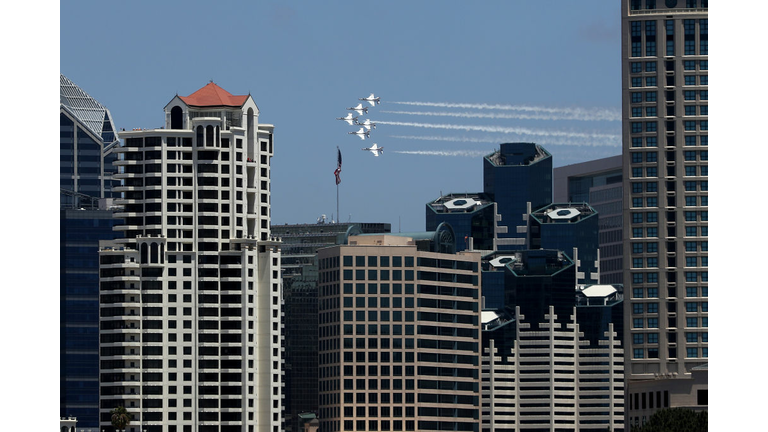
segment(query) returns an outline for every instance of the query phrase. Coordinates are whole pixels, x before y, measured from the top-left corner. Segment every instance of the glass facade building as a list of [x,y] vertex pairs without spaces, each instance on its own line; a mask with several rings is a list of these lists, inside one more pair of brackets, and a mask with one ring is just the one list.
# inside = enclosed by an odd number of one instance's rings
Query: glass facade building
[[98,198],[106,198],[113,197],[112,191],[114,167],[113,163],[117,156],[112,152],[119,142],[109,110],[63,75],[61,75],[60,96],[60,168],[61,208],[92,206],[93,201],[82,195]]
[[599,283],[598,220],[598,213],[586,203],[570,203],[568,204],[552,204],[532,212],[529,217],[529,249],[553,249],[562,251],[574,261],[576,270],[574,283],[579,285]]
[[467,250],[483,250],[492,251],[496,249],[497,214],[495,202],[486,194],[449,194],[427,204],[426,209],[426,231],[434,231],[442,222],[449,223],[456,235],[458,251]]
[[527,233],[527,216],[533,210],[552,203],[552,156],[540,146],[533,143],[502,143],[499,150],[485,157],[483,161],[483,190],[497,205],[497,211],[499,215],[497,250],[518,250],[525,249]]
[[112,229],[120,220],[112,218],[112,210],[92,210],[62,209],[60,213],[60,417],[77,417],[79,427],[89,427],[98,428],[99,332],[99,274],[98,253],[99,241],[116,237]]
[[117,156],[112,152],[119,141],[108,110],[62,74],[60,80],[60,341],[60,417],[77,417],[79,427],[98,428],[99,332],[99,276],[98,253],[99,241],[114,239],[113,227],[117,223],[108,207],[108,200],[112,195],[112,163]]

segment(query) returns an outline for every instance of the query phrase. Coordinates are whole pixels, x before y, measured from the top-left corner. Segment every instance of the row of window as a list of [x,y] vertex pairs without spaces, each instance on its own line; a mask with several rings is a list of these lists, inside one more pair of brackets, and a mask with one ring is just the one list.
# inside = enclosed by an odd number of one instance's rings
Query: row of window
[[[632,268],[659,268],[658,257],[650,257],[644,258],[638,257],[636,258],[632,258]],[[701,267],[708,267],[708,257],[704,256],[700,257],[693,256],[685,257],[685,267],[699,267],[698,263],[701,263]]]
[[[657,72],[657,61],[647,61],[645,62],[630,62],[630,73]],[[685,71],[695,71],[698,64],[698,70],[708,70],[708,60],[683,60],[683,67]],[[666,67],[667,71],[674,70],[674,63],[668,63]]]
[[[652,314],[659,312],[658,303],[653,302],[651,303],[633,303],[633,314],[641,314],[645,313]],[[708,302],[685,302],[685,311],[689,313],[708,312]]]
[[[632,254],[649,253],[658,253],[658,242],[632,242]],[[701,252],[708,252],[708,242],[706,241],[701,242],[691,241],[684,242],[686,252],[698,252],[700,246]],[[706,267],[706,264],[701,265]]]
[[[654,121],[649,121],[645,122],[630,122],[630,132],[633,133],[654,132],[658,132],[658,122]],[[685,120],[683,123],[685,131],[708,131],[708,120]],[[640,114],[642,114],[642,109],[640,109]],[[650,111],[655,113],[655,110]],[[645,109],[651,108],[649,107]]]
[[[652,328],[659,328],[659,318],[655,317],[651,318],[633,318],[633,329]],[[686,317],[686,328],[708,328],[708,317]]]
[[[648,272],[646,273],[632,273],[632,283],[635,284],[649,283],[653,284],[658,283],[658,273],[654,272]],[[685,272],[685,281],[694,283],[699,282],[708,282],[708,272]],[[649,287],[645,293],[648,298],[658,298],[658,288],[653,287]],[[633,298],[643,298],[644,293],[642,288],[635,288],[633,291]],[[705,291],[702,291],[702,296],[706,297]],[[686,292],[686,296],[689,296],[689,292]]]
[[[708,347],[686,347],[686,358],[708,358]],[[641,359],[645,358],[644,353],[645,349],[641,348],[633,348],[633,359]],[[658,358],[658,348],[647,348],[647,358]]]
[[[414,257],[410,256],[395,256],[391,257],[387,256],[367,256],[367,265],[370,267],[390,267],[390,257],[391,259],[391,267],[402,267],[404,262],[405,267],[414,267]],[[354,265],[358,267],[362,267],[366,266],[366,256],[354,256]],[[348,256],[343,256],[343,265],[350,268],[353,264],[353,256]]]
[[[658,81],[657,76],[653,76],[639,77],[631,77],[630,82],[630,87],[634,88],[643,87],[658,87]],[[683,83],[684,86],[694,86],[698,85],[703,86],[708,86],[708,75],[685,75]],[[667,76],[667,86],[675,86],[674,76]],[[638,97],[634,96],[634,92],[631,100],[634,103],[640,102]],[[653,100],[655,99],[655,92],[645,92],[648,93],[654,93]],[[646,99],[646,101],[652,101],[652,100]]]
[[[658,192],[658,182],[652,181],[648,182],[631,182],[632,193],[637,194],[645,192],[653,193]],[[708,191],[708,181],[683,181],[685,192],[696,192],[697,190],[704,191]]]
[[[633,333],[633,344],[639,345],[644,343],[651,344],[658,344],[658,333]],[[685,332],[686,343],[708,343],[708,332]]]
[[[657,117],[658,115],[657,106],[649,106],[645,107],[631,107],[631,117],[635,118],[640,117]],[[684,116],[708,116],[708,105],[688,105],[684,107]]]
[[[652,166],[654,167],[633,167],[631,171],[631,178],[641,178],[646,177],[653,178],[658,177],[658,167]],[[684,176],[688,177],[703,176],[708,176],[708,166],[706,165],[698,166],[693,165],[684,167]],[[670,174],[668,169],[668,175],[673,175],[674,175],[674,171]],[[675,167],[667,167],[671,169]]]
[[[703,8],[708,8],[708,0],[685,0],[685,8],[697,8],[699,4]],[[657,0],[645,0],[644,3],[644,9],[652,10],[657,8],[656,7]],[[631,0],[630,5],[630,10],[641,10],[641,6],[643,3],[641,0]],[[663,3],[670,8],[678,6],[678,0],[667,0]]]
[[[633,197],[631,204],[632,208],[658,208],[659,204],[658,197],[653,196],[651,197]],[[684,196],[684,203],[685,207],[708,207],[708,196]],[[673,196],[668,198],[667,206],[674,206],[676,203]],[[633,231],[633,237],[643,237],[642,233],[638,232],[635,236]],[[650,220],[647,222],[655,222],[655,220]],[[656,237],[654,236],[648,235],[648,237]],[[647,217],[655,217],[652,215]],[[639,222],[633,222],[634,223],[641,223]]]
[[[632,298],[636,299],[645,298],[659,298],[659,292],[657,287],[649,287],[645,288],[639,287],[634,287],[632,290]],[[694,286],[685,286],[686,298],[708,297],[708,287],[706,286],[698,287]],[[647,273],[649,280],[654,280],[658,281],[658,273]],[[633,273],[633,280],[642,280],[642,273]],[[699,288],[701,289],[701,296],[699,296]],[[639,278],[634,275],[641,275]]]
[[[647,137],[631,137],[631,143],[633,148],[642,147],[645,141],[645,147],[658,147],[658,138],[655,136],[649,136]],[[685,146],[696,146],[698,144],[702,146],[708,146],[708,135],[703,135],[699,136],[695,135],[689,135],[684,137],[684,142]],[[667,145],[675,146],[674,137],[668,137]]]

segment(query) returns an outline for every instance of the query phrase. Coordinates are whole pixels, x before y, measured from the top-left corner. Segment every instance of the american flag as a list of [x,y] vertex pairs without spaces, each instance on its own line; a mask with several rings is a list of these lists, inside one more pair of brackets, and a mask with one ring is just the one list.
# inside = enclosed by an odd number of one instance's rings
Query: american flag
[[342,165],[342,158],[341,153],[339,148],[337,147],[338,156],[337,159],[337,167],[334,172],[335,177],[336,181],[336,185],[339,185],[341,181],[340,176],[341,169]]

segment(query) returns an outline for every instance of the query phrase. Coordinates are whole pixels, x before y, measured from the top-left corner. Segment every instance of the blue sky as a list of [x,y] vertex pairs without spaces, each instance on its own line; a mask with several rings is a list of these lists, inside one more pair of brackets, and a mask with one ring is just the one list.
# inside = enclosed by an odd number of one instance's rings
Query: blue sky
[[[313,223],[322,213],[341,221],[388,222],[404,232],[424,230],[425,204],[445,193],[482,191],[482,155],[490,153],[503,141],[539,142],[553,154],[555,167],[620,153],[620,12],[618,2],[527,2],[491,1],[480,3],[450,0],[438,2],[287,2],[265,1],[249,3],[224,2],[211,9],[209,2],[112,2],[81,1],[61,3],[60,71],[111,110],[118,129],[162,127],[164,107],[176,93],[187,96],[212,80],[233,94],[252,94],[261,112],[260,122],[275,124],[275,155],[272,161],[272,223]],[[364,117],[379,123],[369,139],[363,140],[347,133],[358,129],[335,119],[372,92],[383,100]],[[334,177],[337,145],[343,154],[338,218]],[[361,149],[375,143],[386,149],[379,159]]]

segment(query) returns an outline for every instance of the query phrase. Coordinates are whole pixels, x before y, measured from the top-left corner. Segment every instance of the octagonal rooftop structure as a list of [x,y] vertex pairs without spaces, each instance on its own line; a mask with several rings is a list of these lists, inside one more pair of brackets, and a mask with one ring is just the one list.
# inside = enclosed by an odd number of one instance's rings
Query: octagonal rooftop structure
[[587,218],[597,215],[597,211],[592,208],[588,203],[554,203],[534,211],[530,215],[537,221],[542,224],[553,223],[575,223]]

